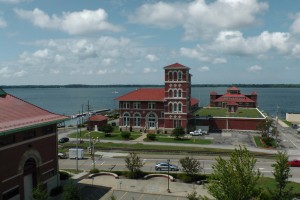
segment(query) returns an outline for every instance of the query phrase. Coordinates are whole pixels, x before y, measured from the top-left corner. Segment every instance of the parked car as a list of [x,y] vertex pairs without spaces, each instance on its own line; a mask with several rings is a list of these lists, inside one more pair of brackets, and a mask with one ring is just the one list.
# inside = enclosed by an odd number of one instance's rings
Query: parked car
[[168,170],[168,166],[169,167],[169,171],[178,171],[179,169],[177,165],[170,164],[163,162],[159,163],[155,165],[155,170],[160,171],[164,170]]
[[190,135],[195,136],[203,135],[201,131],[201,129],[197,130],[190,132]]
[[67,158],[67,157],[66,153],[62,152],[59,152],[58,154],[58,158],[63,159]]
[[64,143],[69,141],[69,139],[70,138],[64,137],[59,139],[59,143]]
[[295,159],[295,160],[288,161],[288,164],[292,167],[300,167],[300,160]]
[[200,132],[204,135],[208,135],[209,134],[207,130],[203,130]]

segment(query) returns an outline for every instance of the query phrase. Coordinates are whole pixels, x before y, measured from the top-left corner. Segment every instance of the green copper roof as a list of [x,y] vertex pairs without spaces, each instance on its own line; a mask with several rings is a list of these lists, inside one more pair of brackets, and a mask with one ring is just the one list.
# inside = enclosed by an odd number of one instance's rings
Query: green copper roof
[[6,96],[7,93],[2,89],[0,87],[0,97],[2,97]]

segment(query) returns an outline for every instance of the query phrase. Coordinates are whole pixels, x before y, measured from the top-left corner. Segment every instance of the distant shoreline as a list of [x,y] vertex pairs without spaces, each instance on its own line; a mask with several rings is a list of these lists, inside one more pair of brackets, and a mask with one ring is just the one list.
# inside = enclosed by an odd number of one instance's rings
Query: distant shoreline
[[[144,87],[162,87],[165,85],[161,85],[141,84],[128,84],[108,85],[95,85],[75,84],[70,84],[68,85],[0,85],[0,88],[6,89],[15,88],[111,88],[132,87],[139,88]],[[192,84],[192,87],[228,87],[235,86],[241,88],[300,88],[300,84]]]
[[[6,89],[13,88],[108,88],[129,87],[133,87],[137,88],[146,87],[164,87],[164,85],[160,85],[142,84],[141,85],[135,84],[129,84],[109,85],[93,85],[75,84],[72,84],[68,85],[0,85],[0,88]],[[193,84],[192,87],[229,87],[234,86],[242,88],[300,88],[300,84]]]

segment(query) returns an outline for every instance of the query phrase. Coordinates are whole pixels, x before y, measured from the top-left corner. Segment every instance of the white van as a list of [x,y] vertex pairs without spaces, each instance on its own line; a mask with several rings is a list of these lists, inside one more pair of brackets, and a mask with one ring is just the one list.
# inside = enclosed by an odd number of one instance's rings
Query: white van
[[69,149],[69,157],[70,159],[74,159],[78,158],[79,159],[83,159],[84,157],[84,149],[80,149],[72,148],[73,149]]

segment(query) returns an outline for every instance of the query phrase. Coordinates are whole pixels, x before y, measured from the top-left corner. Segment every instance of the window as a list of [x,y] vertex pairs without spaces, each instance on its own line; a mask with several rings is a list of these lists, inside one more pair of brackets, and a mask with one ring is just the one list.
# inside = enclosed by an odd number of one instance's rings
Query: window
[[172,81],[173,80],[172,71],[169,71],[168,73],[169,77],[169,81]]
[[134,102],[133,104],[133,108],[136,109],[140,109],[140,102]]
[[168,107],[169,107],[168,111],[170,112],[174,111],[173,110],[171,102]]
[[130,107],[129,102],[124,102],[123,105],[124,110],[125,109],[129,109]]
[[178,91],[178,97],[182,97],[182,90],[180,88]]
[[181,126],[181,120],[175,119],[174,119],[173,123],[174,121],[174,128],[182,127]]
[[174,103],[173,106],[173,112],[177,112],[177,103]]
[[148,109],[155,109],[155,102],[149,102],[148,105]]
[[178,112],[182,112],[182,104],[180,102],[178,105]]
[[161,118],[164,118],[165,117],[164,112],[161,112]]
[[155,128],[156,126],[156,118],[155,114],[151,113],[150,115],[149,113],[148,120],[148,127],[151,128]]
[[182,81],[182,72],[180,70],[178,73],[178,81]]
[[134,114],[134,126],[140,126],[141,124],[141,117],[139,113],[135,113],[137,114]]
[[123,126],[130,126],[130,117],[129,113],[125,113],[123,116]]
[[177,90],[175,88],[174,93],[174,97],[177,97]]
[[173,95],[172,90],[169,90],[169,97],[173,97]]

